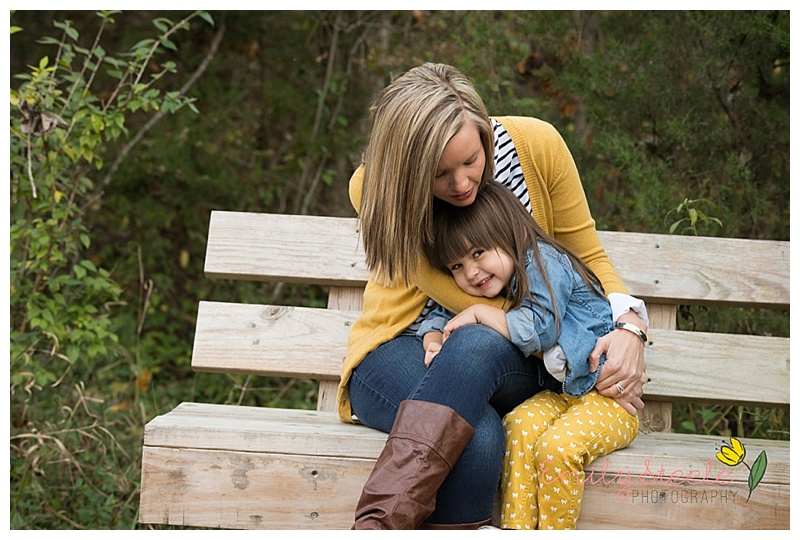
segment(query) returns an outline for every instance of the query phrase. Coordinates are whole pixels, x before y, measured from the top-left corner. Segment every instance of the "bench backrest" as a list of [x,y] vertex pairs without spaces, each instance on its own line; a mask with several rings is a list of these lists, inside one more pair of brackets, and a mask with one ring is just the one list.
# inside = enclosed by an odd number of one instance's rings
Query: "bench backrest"
[[[689,401],[786,407],[789,403],[789,339],[780,337],[676,331],[678,305],[748,307],[778,310],[789,309],[789,242],[698,237],[600,231],[600,239],[632,295],[645,299],[652,323],[645,355],[651,382],[645,386],[648,414],[643,424],[656,431],[669,431],[672,401]],[[347,329],[359,314],[364,284],[368,277],[356,218],[282,215],[212,211],[204,272],[211,278],[306,283],[330,286],[328,309],[200,302],[192,362],[194,370],[315,379],[321,382],[318,409],[334,410],[335,390],[346,349]]]

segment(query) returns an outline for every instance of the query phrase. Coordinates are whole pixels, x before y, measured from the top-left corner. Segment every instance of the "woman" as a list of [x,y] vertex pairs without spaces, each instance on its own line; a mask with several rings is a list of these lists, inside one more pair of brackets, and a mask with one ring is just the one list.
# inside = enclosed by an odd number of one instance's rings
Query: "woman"
[[[464,75],[450,65],[424,64],[399,77],[381,92],[371,107],[372,126],[363,162],[349,183],[351,200],[360,214],[366,259],[372,273],[365,290],[363,312],[351,330],[338,396],[339,414],[344,421],[359,421],[390,435],[364,488],[355,513],[354,529],[476,528],[489,522],[500,476],[505,445],[502,416],[544,388],[558,391],[557,381],[540,376],[535,358],[525,358],[518,348],[492,329],[482,325],[468,325],[450,335],[430,369],[424,364],[425,352],[416,333],[419,324],[436,304],[456,313],[481,300],[501,308],[502,299],[479,300],[461,291],[450,276],[431,268],[423,254],[423,245],[431,241],[434,197],[455,206],[469,207],[483,184],[494,179],[510,188],[532,213],[541,228],[579,255],[600,279],[614,309],[614,319],[648,330],[644,304],[630,296],[599,242],[575,165],[562,139],[551,125],[532,118],[489,118],[482,100]],[[595,388],[601,394],[612,397],[631,414],[644,407],[641,398],[644,376],[643,343],[634,333],[621,328],[599,339],[592,354],[597,364],[602,353],[607,358]]]

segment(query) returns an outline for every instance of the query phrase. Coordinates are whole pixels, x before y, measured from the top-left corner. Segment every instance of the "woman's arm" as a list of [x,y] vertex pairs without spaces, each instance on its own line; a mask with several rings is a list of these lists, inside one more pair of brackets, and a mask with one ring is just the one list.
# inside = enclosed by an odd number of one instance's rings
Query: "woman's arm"
[[[599,240],[576,165],[563,139],[551,125],[536,119],[515,117],[499,119],[514,140],[527,182],[534,216],[539,224],[553,236],[574,251],[592,270],[602,282],[606,294],[628,292]],[[644,407],[641,399],[643,382],[646,381],[643,343],[634,335],[624,330],[616,330],[599,340],[592,355],[597,358],[604,352],[607,358],[596,387],[600,393],[615,399],[632,414]],[[618,320],[632,322],[644,330],[646,325],[635,313],[629,312]],[[619,384],[626,390],[621,395],[615,385]]]

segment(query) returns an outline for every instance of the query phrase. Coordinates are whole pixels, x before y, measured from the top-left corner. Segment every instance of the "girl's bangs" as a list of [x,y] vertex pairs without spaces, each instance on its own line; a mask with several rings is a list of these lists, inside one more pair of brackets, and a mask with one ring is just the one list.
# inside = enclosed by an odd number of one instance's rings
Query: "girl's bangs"
[[473,248],[489,249],[498,246],[498,239],[492,236],[493,228],[482,219],[477,219],[473,208],[456,209],[443,224],[437,234],[434,258],[431,262],[435,267],[444,268],[451,263],[468,255]]

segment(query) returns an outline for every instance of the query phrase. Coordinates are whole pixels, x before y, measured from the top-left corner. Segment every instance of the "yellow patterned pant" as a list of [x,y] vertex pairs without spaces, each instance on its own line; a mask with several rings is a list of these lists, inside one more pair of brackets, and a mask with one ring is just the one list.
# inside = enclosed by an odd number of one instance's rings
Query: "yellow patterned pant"
[[605,397],[593,390],[586,395],[578,398],[547,391],[541,392],[518,406],[503,419],[506,432],[506,450],[503,470],[501,527],[505,529],[574,529],[578,518],[583,494],[584,469],[597,458],[624,447],[634,440],[638,431],[638,417],[631,415],[611,398]]

